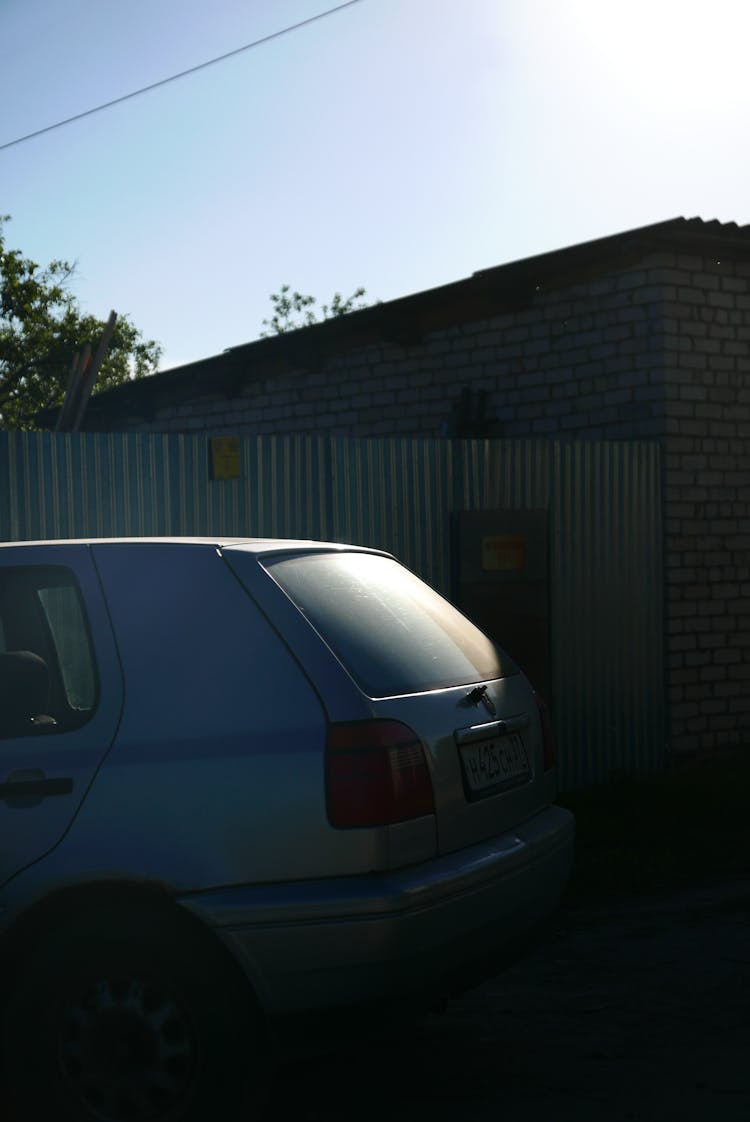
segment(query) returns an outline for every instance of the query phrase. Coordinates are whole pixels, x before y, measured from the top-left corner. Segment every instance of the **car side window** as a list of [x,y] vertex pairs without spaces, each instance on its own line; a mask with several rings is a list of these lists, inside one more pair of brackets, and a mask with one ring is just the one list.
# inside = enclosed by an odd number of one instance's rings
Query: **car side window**
[[0,737],[32,736],[67,731],[81,726],[91,717],[97,704],[98,681],[89,628],[82,598],[74,574],[68,568],[30,566],[7,569],[0,574]]
[[38,588],[38,594],[57,652],[63,686],[68,704],[77,711],[93,710],[96,696],[96,682],[86,622],[77,589],[72,584]]

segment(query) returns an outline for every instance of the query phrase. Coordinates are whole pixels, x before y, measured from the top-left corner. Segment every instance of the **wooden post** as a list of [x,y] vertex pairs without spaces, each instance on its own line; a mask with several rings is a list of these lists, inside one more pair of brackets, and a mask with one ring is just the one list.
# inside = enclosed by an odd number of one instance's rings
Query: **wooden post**
[[54,430],[55,432],[68,431],[70,417],[76,396],[81,374],[88,363],[91,353],[91,346],[87,343],[84,348],[76,353],[70,371],[63,403],[60,409]]
[[74,432],[78,431],[82,420],[100,367],[106,356],[113,334],[117,319],[116,311],[111,311],[103,332],[92,358],[86,363],[79,377],[79,392],[71,422],[70,431]]
[[90,344],[86,344],[76,355],[71,368],[65,395],[54,430],[56,432],[74,432],[79,430],[98,372],[106,356],[117,320],[117,314],[112,310],[93,356]]

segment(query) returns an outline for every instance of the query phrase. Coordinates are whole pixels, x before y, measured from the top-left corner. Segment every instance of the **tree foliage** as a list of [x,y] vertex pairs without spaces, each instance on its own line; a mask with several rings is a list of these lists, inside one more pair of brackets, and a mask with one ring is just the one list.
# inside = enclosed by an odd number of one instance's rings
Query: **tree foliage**
[[[104,328],[104,321],[83,313],[68,287],[75,267],[67,262],[55,260],[43,268],[7,246],[4,230],[7,217],[0,217],[0,429],[34,429],[34,415],[40,410],[61,404],[76,354],[88,343],[95,348]],[[127,316],[119,316],[107,356],[99,372],[94,392],[155,372],[161,348],[153,341],[146,341]]]
[[283,284],[278,292],[270,295],[273,311],[271,319],[263,319],[262,324],[269,329],[261,333],[261,337],[267,337],[273,334],[282,334],[329,319],[345,315],[353,311],[365,308],[369,305],[360,301],[366,294],[365,288],[359,287],[346,299],[338,292],[334,293],[330,303],[320,305],[320,318],[314,307],[318,303],[315,297],[290,290],[290,285]]

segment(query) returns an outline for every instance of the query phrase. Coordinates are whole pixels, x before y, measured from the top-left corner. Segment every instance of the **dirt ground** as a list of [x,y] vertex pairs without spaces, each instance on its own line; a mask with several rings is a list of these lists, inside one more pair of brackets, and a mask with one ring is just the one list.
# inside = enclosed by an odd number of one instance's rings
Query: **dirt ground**
[[563,909],[543,945],[502,975],[450,1004],[445,1014],[426,1017],[415,1025],[388,1027],[371,1040],[351,1042],[309,1059],[297,1059],[282,1069],[268,1116],[269,1122],[294,1118],[298,1122],[403,1122],[426,1118],[439,1122],[496,1122],[503,1117],[532,1122],[750,1122],[750,885],[748,881],[646,901],[613,900],[607,907]]

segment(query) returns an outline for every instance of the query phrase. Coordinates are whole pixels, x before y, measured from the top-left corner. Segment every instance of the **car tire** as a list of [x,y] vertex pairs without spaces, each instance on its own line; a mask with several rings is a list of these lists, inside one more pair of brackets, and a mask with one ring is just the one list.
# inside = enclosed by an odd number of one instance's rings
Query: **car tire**
[[249,1121],[259,1116],[270,1080],[270,1059],[264,1023],[244,977],[214,936],[166,907],[146,910],[120,906],[88,911],[54,924],[26,955],[6,1007],[4,1057],[7,1083],[19,1122],[199,1122],[214,1118]]

